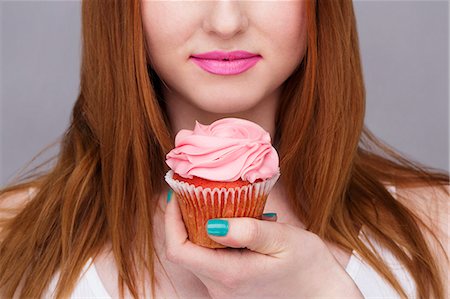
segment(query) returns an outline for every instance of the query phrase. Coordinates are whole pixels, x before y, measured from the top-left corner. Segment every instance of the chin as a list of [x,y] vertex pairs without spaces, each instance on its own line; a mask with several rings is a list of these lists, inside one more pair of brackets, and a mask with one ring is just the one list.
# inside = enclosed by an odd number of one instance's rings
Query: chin
[[199,108],[206,112],[217,114],[235,114],[243,112],[250,110],[255,106],[253,105],[243,105],[242,102],[240,103],[220,102],[222,103],[217,103],[217,105],[211,105],[211,103],[208,103],[204,105],[200,105]]
[[255,100],[248,97],[245,98],[241,96],[235,97],[231,97],[215,96],[212,95],[207,97],[197,97],[195,101],[194,99],[191,103],[195,106],[207,112],[218,114],[227,114],[244,112],[252,109],[258,105],[259,102],[256,98]]

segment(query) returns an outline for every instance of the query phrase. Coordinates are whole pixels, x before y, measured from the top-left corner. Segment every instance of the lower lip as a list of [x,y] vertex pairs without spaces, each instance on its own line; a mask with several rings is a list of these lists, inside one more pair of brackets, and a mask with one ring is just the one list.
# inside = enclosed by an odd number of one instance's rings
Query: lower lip
[[202,59],[194,57],[191,57],[194,63],[200,67],[207,72],[219,75],[236,75],[244,72],[252,67],[263,58],[260,56],[255,56],[249,58],[233,60],[234,61],[227,61],[206,59]]

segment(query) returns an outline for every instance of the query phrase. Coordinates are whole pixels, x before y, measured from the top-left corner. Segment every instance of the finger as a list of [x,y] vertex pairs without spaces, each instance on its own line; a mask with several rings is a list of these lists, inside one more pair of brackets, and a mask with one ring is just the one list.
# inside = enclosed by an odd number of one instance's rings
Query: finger
[[262,214],[262,220],[273,221],[277,221],[277,213],[266,213]]
[[276,257],[281,257],[289,248],[288,235],[292,233],[292,229],[286,224],[268,221],[264,221],[253,218],[245,217],[238,218],[229,218],[209,219],[206,225],[206,228],[210,238],[217,242],[230,247],[239,248],[246,248],[259,253]]
[[212,249],[197,245],[193,243],[188,239],[188,235],[182,217],[177,197],[174,193],[166,206],[165,215],[165,239],[166,249],[165,253],[169,261],[182,266],[195,273],[214,278],[220,279],[222,275],[227,275],[227,273],[234,273],[237,268],[242,264],[242,259],[244,256],[242,252],[232,249]]
[[[167,204],[165,212],[165,223],[166,243],[166,247],[169,240],[173,242],[173,238],[167,238],[167,233],[171,231],[177,236],[177,241],[184,244],[188,237],[188,233],[187,233],[178,203],[176,196],[172,189],[169,190],[167,197]],[[170,230],[167,229],[170,228]]]

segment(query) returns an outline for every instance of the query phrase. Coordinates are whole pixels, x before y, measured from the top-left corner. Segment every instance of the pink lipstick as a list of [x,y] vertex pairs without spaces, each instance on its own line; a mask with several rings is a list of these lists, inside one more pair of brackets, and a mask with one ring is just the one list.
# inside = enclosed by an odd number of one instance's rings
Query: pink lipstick
[[262,59],[261,55],[244,51],[235,51],[229,52],[217,51],[209,52],[191,55],[190,59],[201,68],[207,72],[219,75],[234,75],[242,73],[254,66],[258,61]]

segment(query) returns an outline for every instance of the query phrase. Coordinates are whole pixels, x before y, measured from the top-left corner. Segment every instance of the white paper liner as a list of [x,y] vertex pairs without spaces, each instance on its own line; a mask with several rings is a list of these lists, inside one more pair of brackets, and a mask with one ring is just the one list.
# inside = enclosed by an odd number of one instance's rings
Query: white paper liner
[[270,192],[280,176],[279,172],[270,179],[240,187],[228,188],[205,188],[173,179],[174,170],[169,170],[165,176],[165,180],[177,195],[184,221],[191,241],[199,245],[212,248],[223,248],[226,247],[210,239],[207,235],[205,225],[208,219],[217,218],[248,217],[260,218],[263,211],[268,196]]

